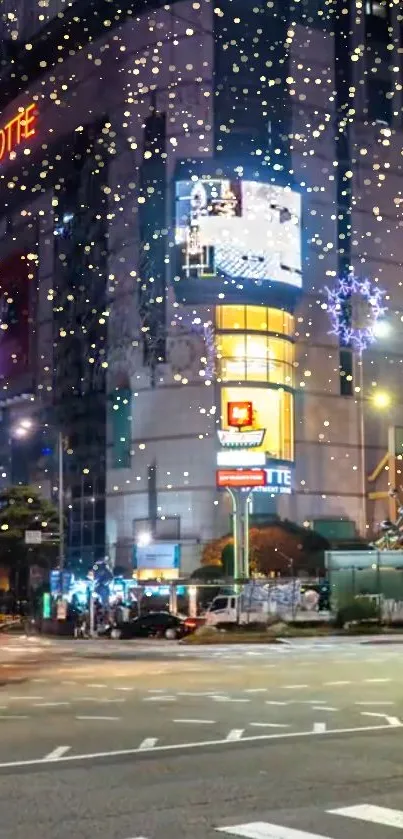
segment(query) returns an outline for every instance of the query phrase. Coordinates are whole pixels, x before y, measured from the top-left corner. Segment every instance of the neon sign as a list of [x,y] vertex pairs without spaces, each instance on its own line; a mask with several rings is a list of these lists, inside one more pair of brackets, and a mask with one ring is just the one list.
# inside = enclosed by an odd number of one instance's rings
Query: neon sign
[[35,124],[37,116],[36,105],[32,104],[16,114],[4,127],[0,129],[0,162],[5,158],[6,154],[11,154],[21,143],[35,134]]

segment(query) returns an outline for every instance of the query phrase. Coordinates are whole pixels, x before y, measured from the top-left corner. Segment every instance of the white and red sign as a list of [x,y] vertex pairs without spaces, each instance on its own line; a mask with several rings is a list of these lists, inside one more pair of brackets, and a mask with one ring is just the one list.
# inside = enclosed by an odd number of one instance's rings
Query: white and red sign
[[263,442],[265,434],[265,429],[259,429],[248,431],[238,431],[231,429],[222,429],[217,432],[221,446],[226,447],[232,447],[251,448],[260,446]]
[[266,470],[262,469],[218,469],[216,473],[216,483],[218,488],[249,488],[266,486]]

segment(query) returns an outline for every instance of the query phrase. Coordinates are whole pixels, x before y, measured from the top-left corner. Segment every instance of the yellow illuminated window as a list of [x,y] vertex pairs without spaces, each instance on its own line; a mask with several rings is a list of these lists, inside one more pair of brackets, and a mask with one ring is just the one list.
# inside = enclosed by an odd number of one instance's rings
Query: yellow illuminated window
[[293,316],[286,312],[277,309],[260,306],[223,305],[216,307],[216,326],[218,330],[238,330],[260,332],[271,332],[292,336],[294,331],[294,320]]
[[267,323],[267,315],[268,311],[266,307],[252,306],[246,306],[246,330],[263,331],[267,331],[268,328]]
[[218,376],[224,381],[253,381],[292,386],[293,379],[294,346],[290,341],[280,338],[265,335],[232,333],[216,336]]
[[245,330],[246,326],[245,313],[245,306],[228,305],[226,306],[221,306],[216,308],[216,319],[217,327],[224,330],[235,329]]

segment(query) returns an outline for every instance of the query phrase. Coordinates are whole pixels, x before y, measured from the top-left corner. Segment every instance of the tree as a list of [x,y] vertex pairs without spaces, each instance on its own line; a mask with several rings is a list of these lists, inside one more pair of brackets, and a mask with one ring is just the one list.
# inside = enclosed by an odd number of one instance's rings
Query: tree
[[[0,563],[8,569],[10,586],[18,595],[27,594],[28,587],[29,570],[34,564],[49,569],[55,564],[58,554],[59,525],[57,508],[53,503],[43,498],[35,488],[28,486],[16,486],[0,491]],[[25,540],[25,530],[41,531],[45,538],[39,545],[26,545]]]
[[[279,520],[269,524],[251,527],[249,532],[250,566],[251,573],[263,574],[267,576],[273,573],[288,576],[296,575],[300,572],[307,574],[315,574],[324,567],[324,552],[329,546],[327,540],[317,533],[286,520]],[[203,550],[202,564],[213,565],[218,564],[222,566],[226,576],[233,576],[230,572],[233,567],[233,539],[230,534],[208,543]]]

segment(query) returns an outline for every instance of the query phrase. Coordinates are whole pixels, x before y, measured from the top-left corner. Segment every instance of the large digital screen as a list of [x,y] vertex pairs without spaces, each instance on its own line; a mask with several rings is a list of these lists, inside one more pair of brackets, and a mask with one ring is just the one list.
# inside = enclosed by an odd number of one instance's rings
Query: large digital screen
[[266,281],[301,288],[301,197],[298,192],[287,188],[258,181],[226,178],[194,178],[177,180],[175,190],[176,207],[175,230],[175,241],[180,250],[180,273],[187,279],[206,280],[222,277],[240,281],[253,281],[260,285]]

